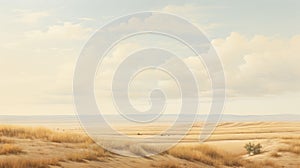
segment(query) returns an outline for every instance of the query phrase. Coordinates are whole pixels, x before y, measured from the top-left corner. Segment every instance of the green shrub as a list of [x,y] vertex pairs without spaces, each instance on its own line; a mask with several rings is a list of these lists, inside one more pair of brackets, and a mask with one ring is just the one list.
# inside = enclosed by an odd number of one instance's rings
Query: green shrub
[[256,144],[250,142],[246,144],[245,144],[244,148],[246,149],[249,155],[253,155],[260,154],[261,152],[262,145],[261,147],[260,143]]

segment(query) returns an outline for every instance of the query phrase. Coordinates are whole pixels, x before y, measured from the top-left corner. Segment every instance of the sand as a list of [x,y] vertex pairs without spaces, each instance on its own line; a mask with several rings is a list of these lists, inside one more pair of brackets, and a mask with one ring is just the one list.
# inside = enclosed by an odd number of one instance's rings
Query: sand
[[[229,122],[227,123],[221,123],[207,141],[202,143],[230,153],[231,153],[244,160],[254,161],[252,162],[265,161],[275,163],[276,166],[269,164],[269,167],[281,167],[298,168],[300,165],[300,154],[287,151],[281,151],[280,149],[285,148],[289,146],[288,141],[299,142],[300,138],[300,122]],[[49,167],[64,167],[68,168],[85,167],[129,167],[141,167],[145,168],[150,167],[168,167],[162,164],[164,163],[175,163],[179,167],[214,167],[198,161],[193,161],[172,156],[168,154],[162,154],[149,157],[138,158],[132,157],[126,157],[107,152],[104,156],[100,156],[95,159],[83,159],[80,161],[73,161],[66,157],[76,153],[80,154],[92,149],[90,144],[51,142],[41,139],[12,137],[2,136],[1,138],[9,141],[13,141],[15,145],[20,146],[23,152],[16,154],[0,155],[0,159],[13,158],[33,158],[37,159],[50,158],[54,158],[58,159],[59,165],[49,165]],[[125,127],[118,128],[130,136],[147,136],[155,134],[164,127],[160,126],[153,126],[141,128]],[[199,144],[198,138],[201,131],[201,123],[195,125],[189,133],[177,146],[186,146]],[[249,142],[259,143],[263,146],[262,153],[254,156],[249,156],[244,148],[244,145]],[[78,130],[74,130],[63,130],[66,131],[70,131],[81,132]],[[280,156],[271,156],[276,153]],[[138,132],[143,135],[137,135]],[[169,136],[172,138],[173,134]]]

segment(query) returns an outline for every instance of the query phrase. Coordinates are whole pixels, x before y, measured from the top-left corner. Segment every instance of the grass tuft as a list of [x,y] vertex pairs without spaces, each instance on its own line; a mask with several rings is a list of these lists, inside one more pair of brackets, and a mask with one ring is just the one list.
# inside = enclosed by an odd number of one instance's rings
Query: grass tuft
[[282,141],[289,146],[285,147],[282,147],[277,150],[280,152],[286,152],[293,153],[299,155],[300,155],[300,143],[299,139],[293,139],[295,140],[290,140]]
[[178,146],[173,148],[168,151],[168,154],[172,155],[172,156],[191,161],[199,161],[208,165],[213,166],[225,165],[228,166],[242,166],[242,164],[237,157],[231,154],[215,148],[211,147],[207,145],[196,145],[192,146]]
[[276,152],[273,152],[269,155],[272,157],[277,158],[282,156],[280,154]]
[[98,156],[97,153],[89,151],[82,151],[84,152],[80,152],[69,154],[66,159],[71,161],[78,162],[85,162],[85,160],[93,161],[97,161],[98,160]]
[[47,168],[51,167],[48,165],[56,166],[60,166],[59,161],[59,160],[55,158],[49,159],[36,159],[20,158],[8,157],[10,158],[0,159],[0,168]]
[[165,162],[161,162],[153,164],[152,165],[153,167],[160,168],[180,168],[181,167],[179,162],[177,161],[163,161]]
[[0,126],[0,136],[15,137],[27,139],[42,139],[48,141],[60,143],[86,143],[90,144],[94,141],[87,136],[83,136],[82,134],[78,134],[65,132],[55,132],[49,129],[42,127],[25,127],[11,126],[3,125],[5,126]]
[[22,153],[22,149],[18,146],[11,144],[4,144],[0,146],[0,155],[15,154],[17,154]]

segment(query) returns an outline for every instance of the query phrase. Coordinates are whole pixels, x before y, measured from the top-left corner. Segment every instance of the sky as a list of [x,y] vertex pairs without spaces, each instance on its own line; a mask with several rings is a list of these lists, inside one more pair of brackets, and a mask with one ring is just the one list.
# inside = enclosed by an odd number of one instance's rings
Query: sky
[[[246,1],[233,0],[225,1],[210,0],[202,1],[159,1],[152,0],[126,1],[55,1],[3,1],[0,7],[0,65],[0,115],[41,115],[74,114],[74,108],[72,87],[73,75],[77,59],[84,45],[93,34],[97,30],[110,21],[121,16],[142,11],[156,11],[172,13],[182,17],[189,21],[205,32],[218,54],[223,64],[226,81],[226,102],[223,114],[253,115],[274,114],[299,114],[300,88],[300,69],[299,65],[300,57],[300,2],[295,0],[288,0],[284,1],[274,0]],[[111,52],[111,59],[104,60],[104,68],[111,69],[127,53],[147,45],[173,46],[164,39],[157,37],[148,37],[148,43],[141,38],[132,39],[126,43],[122,43]],[[133,88],[133,92],[138,97],[146,96],[152,85],[151,81],[164,81],[160,86],[167,90],[166,93],[178,95],[174,82],[163,74],[155,75],[156,71],[151,74],[140,76]],[[203,85],[201,92],[204,98],[200,109],[201,113],[207,113],[209,109],[209,81],[201,63],[188,57],[184,61],[195,71]],[[113,75],[108,73],[103,76],[99,74],[96,78],[96,96],[99,101],[110,102],[105,92],[101,92],[101,85]],[[168,114],[179,108],[176,101],[172,99],[169,103]],[[104,103],[104,113],[109,113],[113,110],[110,104]],[[140,103],[141,99],[132,102],[139,108],[147,107],[146,103]],[[169,49],[178,49],[177,46]]]

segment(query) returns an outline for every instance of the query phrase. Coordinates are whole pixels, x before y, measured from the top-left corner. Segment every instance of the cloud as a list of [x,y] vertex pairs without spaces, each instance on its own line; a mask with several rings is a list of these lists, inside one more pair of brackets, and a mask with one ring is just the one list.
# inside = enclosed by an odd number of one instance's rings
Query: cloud
[[83,21],[95,21],[95,19],[86,17],[81,17],[79,18],[78,19],[78,20]]
[[50,26],[46,31],[36,30],[25,33],[28,38],[37,39],[50,39],[63,40],[61,39],[68,40],[78,40],[86,38],[90,34],[93,29],[88,27],[84,27],[80,24],[77,24],[69,22],[64,22],[63,24]]
[[[219,55],[223,64],[226,81],[227,97],[261,97],[271,95],[281,95],[285,93],[300,92],[300,69],[299,65],[300,59],[300,35],[289,38],[285,38],[260,35],[249,37],[233,31],[228,37],[213,40],[212,43]],[[132,89],[134,95],[145,97],[150,90],[155,87],[162,88],[174,98],[178,97],[178,95],[172,96],[178,89],[172,78],[166,78],[165,74],[160,74],[154,71],[152,74],[150,71],[140,76],[134,86],[136,90]],[[112,57],[106,57],[102,63],[104,67],[103,76],[99,78],[102,82],[107,80],[106,84],[110,85],[109,81],[111,81],[114,71],[118,65],[126,55],[144,46],[139,43],[122,44],[113,52]],[[211,86],[209,77],[202,63],[197,57],[192,56],[188,56],[181,59],[190,69],[195,75],[200,88],[199,94],[203,96],[211,96]],[[167,49],[176,52],[174,43],[169,42],[172,47]],[[172,64],[172,60],[169,60],[168,65],[172,68],[176,67],[176,64]],[[177,66],[177,75],[184,75]],[[151,82],[156,80],[156,83]],[[108,89],[109,87],[104,87]]]
[[49,12],[46,11],[34,12],[26,10],[15,10],[13,11],[17,13],[18,20],[17,18],[17,20],[23,23],[29,24],[33,24],[36,23],[42,19],[49,16],[50,15]]
[[168,5],[163,8],[162,7],[162,11],[170,13],[173,13],[184,17],[200,19],[200,18],[204,18],[206,15],[205,16],[202,12],[201,14],[201,10],[204,10],[216,8],[220,8],[220,6],[207,6],[191,4],[187,4],[183,5]]
[[[180,46],[175,48],[173,47],[179,45],[173,41],[173,43],[169,41],[168,46],[162,46],[154,41],[155,45],[138,43],[138,41],[134,41],[136,42],[118,44],[103,60],[99,69],[96,79],[96,91],[99,99],[108,99],[111,95],[111,83],[116,81],[113,81],[114,74],[118,67],[126,57],[135,52],[149,47],[161,47],[167,50],[176,52],[184,50]],[[169,98],[173,99],[177,99],[181,97],[179,93],[180,89],[177,85],[175,80],[168,74],[164,72],[159,70],[150,69],[141,71],[131,82],[130,87],[130,91],[131,98],[136,99],[143,99],[148,98],[150,92],[155,88],[159,88],[164,91]],[[195,56],[188,56],[181,59],[184,64],[195,74],[195,80],[201,85],[199,89],[200,89],[199,94],[203,95],[204,93],[207,97],[207,92],[211,87],[208,75],[200,59]],[[173,76],[184,78],[187,76],[178,65],[177,61],[171,58],[165,62],[162,62],[163,68],[170,69],[174,72]],[[147,59],[137,60],[133,66],[141,65],[143,61],[147,61]],[[191,82],[187,80],[183,83],[177,83],[180,85],[184,85],[189,86]],[[152,55],[144,55],[145,57],[151,59]],[[122,85],[126,87],[127,83],[120,83]],[[189,94],[193,94],[196,92],[194,90]],[[145,37],[141,39],[145,41]]]
[[160,11],[178,15],[178,16],[183,17],[194,24],[199,28],[207,33],[211,33],[212,30],[221,26],[219,23],[214,23],[210,22],[208,23],[204,23],[204,21],[206,21],[209,16],[203,12],[200,11],[216,8],[222,8],[219,6],[203,6],[190,4],[186,4],[184,5],[168,5],[161,9]]
[[286,92],[299,92],[300,88],[300,69],[299,65],[300,57],[300,35],[289,38],[271,37],[260,35],[256,35],[250,38],[238,33],[234,32],[224,39],[214,39],[212,42],[219,54],[223,63],[227,80],[227,88],[229,92],[229,96],[254,96],[279,95]]
[[199,9],[202,7],[195,5],[190,4],[186,4],[184,5],[169,5],[165,6],[162,10],[163,11],[171,13],[174,13],[186,15],[188,13],[192,14],[199,13]]

